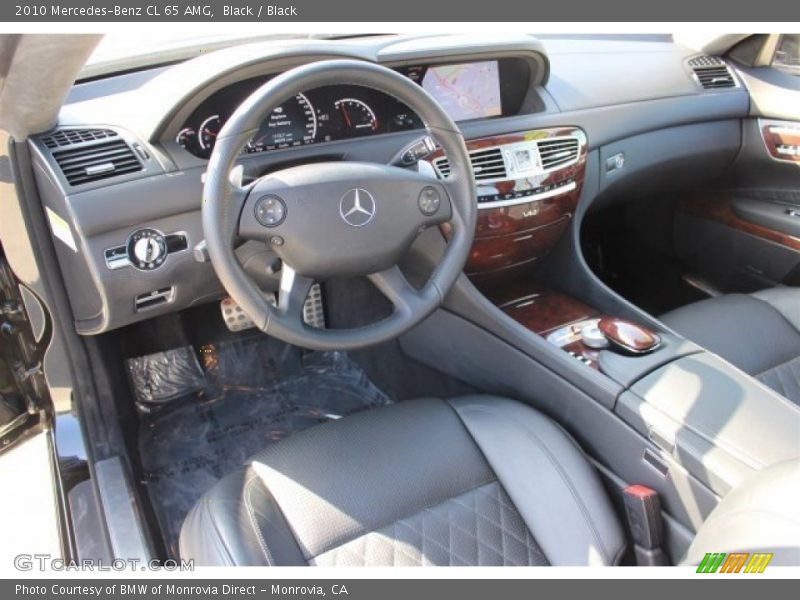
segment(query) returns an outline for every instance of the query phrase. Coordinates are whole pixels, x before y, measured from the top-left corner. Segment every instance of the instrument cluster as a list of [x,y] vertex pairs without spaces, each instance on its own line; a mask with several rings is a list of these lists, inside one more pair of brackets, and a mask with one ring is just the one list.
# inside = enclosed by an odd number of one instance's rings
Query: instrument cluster
[[[254,153],[384,133],[414,129],[422,127],[421,119],[401,102],[382,92],[355,85],[337,85],[318,88],[300,94],[278,106],[265,118],[259,131],[245,148],[245,152]],[[216,137],[226,121],[240,104],[269,78],[261,77],[238,82],[214,93],[201,104],[186,121],[177,136],[176,142],[190,153],[202,158],[208,158],[213,150]]]

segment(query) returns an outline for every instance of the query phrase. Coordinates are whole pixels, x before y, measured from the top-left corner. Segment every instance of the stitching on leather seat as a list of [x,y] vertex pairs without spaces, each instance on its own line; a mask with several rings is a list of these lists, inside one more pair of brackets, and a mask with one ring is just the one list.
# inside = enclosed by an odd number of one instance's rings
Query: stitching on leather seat
[[[211,510],[212,498],[205,495],[199,508],[206,513],[206,519],[210,522],[214,537],[216,538],[218,548],[223,552],[229,565],[237,565],[227,546],[223,537],[220,532],[213,511]],[[198,513],[198,520],[202,520]]]
[[[752,376],[764,385],[777,392],[785,399],[790,401],[795,407],[798,403],[789,393],[790,388],[796,390],[800,389],[800,378],[798,378],[794,366],[800,363],[800,357],[796,357],[791,359]],[[769,379],[780,386],[780,390],[774,387],[766,380]],[[788,374],[784,372],[787,367],[791,373]],[[794,398],[800,397],[794,394]]]
[[272,556],[268,549],[266,542],[260,529],[258,526],[252,505],[250,496],[253,485],[252,484],[259,479],[257,474],[246,480],[244,494],[245,506],[253,529],[256,535],[257,539],[269,566],[273,566],[275,564]]
[[536,444],[555,469],[557,473],[569,491],[575,503],[583,517],[594,539],[607,562],[611,564],[613,559],[602,540],[591,515],[577,492],[571,479],[559,461],[549,450],[539,437],[526,426],[511,419],[498,411],[486,406],[468,406],[463,406],[463,410],[481,412],[497,417],[521,428],[528,438]]
[[[451,566],[455,564],[468,565],[481,564],[480,555],[480,546],[485,548],[501,559],[503,564],[521,564],[511,560],[505,549],[506,535],[525,548],[529,564],[534,554],[536,543],[516,508],[511,504],[502,501],[503,488],[499,480],[492,482],[469,491],[460,496],[446,500],[440,505],[429,507],[418,513],[396,521],[386,527],[368,532],[362,536],[340,546],[331,549],[313,558],[311,562],[315,563],[324,556],[331,557],[336,565],[342,563],[336,556],[338,552],[357,558],[359,562],[366,564],[369,544],[375,540],[375,536],[388,537],[393,556],[392,563],[397,565],[396,554],[401,554],[416,563],[425,564],[427,558],[426,543],[444,551]],[[416,518],[428,513],[433,520],[446,519],[435,510],[446,503],[451,503],[464,509],[478,521],[482,519],[500,530],[502,547],[498,548],[487,540],[479,541],[478,527],[475,531],[470,531],[451,520],[447,521],[448,530],[447,543],[425,533],[424,518],[420,527],[415,527],[412,523]],[[494,493],[493,500],[497,501],[502,516],[502,507],[513,511],[518,515],[525,534],[525,540],[517,536],[508,528],[499,524],[488,516],[479,512],[476,506],[467,505],[460,499],[468,494],[476,497],[485,493]],[[454,532],[461,533],[476,540],[479,549],[476,555],[477,563],[462,556],[453,548]],[[419,538],[421,543],[418,548],[414,542],[401,541],[400,530],[407,530]],[[408,551],[406,545],[412,546],[419,552],[418,556]],[[360,550],[353,548],[357,543]]]
[[[757,295],[749,294],[745,296],[761,303],[777,315],[780,319],[786,323],[787,328],[788,328],[796,333],[800,334],[800,331],[784,313],[779,307],[768,300]],[[786,361],[777,363],[763,370],[768,371],[797,358],[796,356]]]

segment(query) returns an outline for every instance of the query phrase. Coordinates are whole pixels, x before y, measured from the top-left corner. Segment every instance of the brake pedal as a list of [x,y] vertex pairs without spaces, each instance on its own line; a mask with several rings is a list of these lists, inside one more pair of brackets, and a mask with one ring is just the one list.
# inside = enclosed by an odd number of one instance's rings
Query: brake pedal
[[[234,333],[256,327],[255,323],[235,301],[231,297],[227,297],[221,300],[220,305],[223,319],[227,328]],[[270,304],[275,305],[275,299],[274,294],[268,294],[267,299]]]
[[[220,301],[220,308],[225,325],[231,332],[237,332],[256,327],[255,323],[232,298],[226,297]],[[310,289],[303,308],[303,318],[305,323],[311,327],[325,329],[325,323],[321,286],[316,282]],[[277,304],[276,295],[273,293],[269,293],[264,295],[270,304],[274,306]]]

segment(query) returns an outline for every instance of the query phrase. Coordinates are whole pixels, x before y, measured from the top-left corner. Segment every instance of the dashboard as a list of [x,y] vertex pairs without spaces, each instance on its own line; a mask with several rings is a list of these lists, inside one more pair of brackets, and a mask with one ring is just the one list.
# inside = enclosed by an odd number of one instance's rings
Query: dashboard
[[[361,86],[343,84],[309,90],[296,96],[277,107],[265,118],[259,131],[245,148],[245,153],[256,153],[320,143],[417,129],[423,126],[421,119],[402,103],[387,94]],[[405,66],[396,70],[421,86],[437,100],[456,122],[516,115],[522,104],[529,75],[527,62],[512,58],[459,63]],[[259,87],[270,80],[272,76],[261,76],[240,81],[222,88],[205,99],[184,122],[174,141],[186,151],[200,158],[208,158],[212,152],[217,134],[239,105]]]
[[[71,302],[76,331],[89,336],[214,300],[225,294],[202,248],[204,237],[201,214],[204,179],[216,136],[240,104],[259,87],[279,74],[306,62],[342,58],[370,61],[391,68],[426,89],[457,122],[471,153],[481,216],[468,272],[482,275],[543,256],[569,226],[580,195],[582,202],[615,187],[664,180],[665,156],[688,153],[672,170],[690,162],[711,175],[710,156],[727,165],[738,148],[741,118],[747,115],[750,100],[743,86],[704,90],[687,64],[694,54],[671,43],[559,40],[544,43],[529,36],[470,36],[393,36],[336,41],[303,40],[236,46],[179,63],[76,84],[60,110],[56,127],[30,140],[37,184]],[[332,86],[306,90],[269,113],[239,161],[248,179],[297,164],[338,161],[391,162],[402,149],[420,140],[422,121],[394,97],[343,80]],[[241,262],[263,289],[275,289],[274,254],[262,245],[247,243],[236,249]],[[448,176],[447,157],[435,154],[426,158],[440,177]],[[621,154],[625,169],[611,169]],[[657,170],[658,177],[639,177]]]

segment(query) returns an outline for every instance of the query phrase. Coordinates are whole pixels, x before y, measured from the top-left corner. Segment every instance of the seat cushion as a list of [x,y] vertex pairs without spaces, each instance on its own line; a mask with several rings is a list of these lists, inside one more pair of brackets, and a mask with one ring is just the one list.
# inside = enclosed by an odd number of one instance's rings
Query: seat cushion
[[734,294],[707,299],[678,309],[665,314],[660,317],[664,323],[687,338],[720,356],[794,402],[800,404],[800,290],[793,288],[775,288],[750,295]]
[[212,565],[476,565],[615,564],[625,546],[622,532],[597,475],[575,443],[551,421],[525,405],[497,397],[475,396],[448,401],[432,399],[409,401],[361,413],[311,428],[267,447],[238,472],[225,477],[202,498],[185,520],[180,539],[181,557]]

